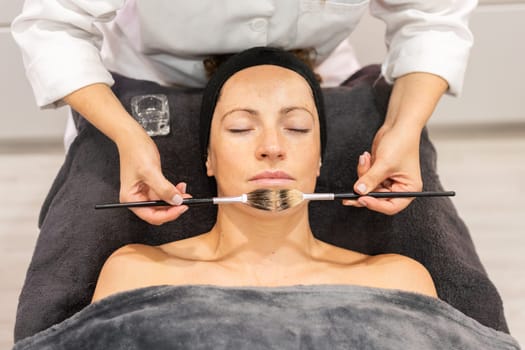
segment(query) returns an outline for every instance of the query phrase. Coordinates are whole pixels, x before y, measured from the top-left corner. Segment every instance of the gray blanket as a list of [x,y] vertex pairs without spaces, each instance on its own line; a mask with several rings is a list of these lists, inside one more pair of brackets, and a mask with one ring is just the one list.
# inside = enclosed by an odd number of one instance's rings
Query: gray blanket
[[15,344],[14,350],[47,349],[273,349],[464,349],[519,349],[519,345],[511,336],[482,325],[440,300],[407,292],[355,286],[333,285],[317,285],[268,288],[255,287],[171,286],[148,287],[114,295],[89,306],[65,321]]
[[[159,226],[149,225],[127,210],[97,211],[92,208],[97,203],[118,201],[119,195],[119,160],[116,145],[85,120],[77,115],[79,135],[71,147],[42,208],[40,219],[41,230],[19,300],[14,340],[23,339],[64,320],[89,305],[100,270],[108,257],[119,247],[132,243],[158,245],[196,235],[211,229],[216,217],[216,207],[193,207],[178,220]],[[418,198],[407,208],[395,216],[388,216],[365,209],[342,206],[339,201],[310,203],[310,222],[316,237],[334,245],[368,254],[395,253],[408,256],[420,262],[430,271],[440,298],[467,315],[494,329],[508,332],[501,297],[482,266],[468,230],[458,214],[450,198]],[[359,71],[342,87],[324,90],[327,112],[328,144],[316,192],[350,192],[357,177],[356,165],[359,154],[368,149],[378,128],[383,123],[390,87],[382,80],[377,81],[380,66],[371,66]],[[116,83],[113,89],[127,109],[133,96],[154,93],[164,94],[169,98],[172,132],[169,136],[154,137],[162,159],[164,175],[174,183],[184,181],[188,183],[188,192],[199,198],[215,195],[211,189],[201,161],[198,143],[200,92],[163,87],[150,82],[133,80],[115,75]],[[421,168],[425,191],[443,190],[436,168],[436,152],[425,129],[421,136]],[[462,196],[461,188],[450,188]]]

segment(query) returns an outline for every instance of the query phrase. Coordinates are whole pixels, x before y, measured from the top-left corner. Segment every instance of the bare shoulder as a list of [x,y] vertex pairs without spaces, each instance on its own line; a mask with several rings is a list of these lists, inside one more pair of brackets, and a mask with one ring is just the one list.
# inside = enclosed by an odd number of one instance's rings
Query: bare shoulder
[[217,245],[210,242],[211,235],[208,233],[204,233],[199,235],[171,242],[157,246],[158,249],[172,258],[182,260],[189,260],[193,261],[198,260],[205,260],[208,255],[210,255],[210,250],[211,246],[215,247]]
[[335,264],[340,264],[346,266],[350,266],[361,263],[367,261],[370,257],[370,255],[365,254],[355,251],[337,246],[331,244],[317,239],[319,249],[317,254],[320,258]]
[[106,261],[99,275],[96,288],[92,300],[94,302],[115,293],[148,285],[148,281],[153,277],[149,272],[153,270],[158,261],[165,255],[162,250],[156,247],[138,244],[130,244],[117,249]]
[[100,272],[92,301],[94,302],[113,294],[133,289],[155,285],[166,284],[175,284],[181,281],[185,281],[185,267],[196,261],[202,260],[204,253],[203,243],[206,236],[201,235],[156,246],[151,246],[139,244],[130,244],[117,249],[106,261]]
[[398,289],[422,294],[434,297],[437,297],[435,286],[429,271],[419,262],[409,257],[397,254],[384,254],[370,257],[369,264],[376,268],[380,279],[379,283],[386,288]]

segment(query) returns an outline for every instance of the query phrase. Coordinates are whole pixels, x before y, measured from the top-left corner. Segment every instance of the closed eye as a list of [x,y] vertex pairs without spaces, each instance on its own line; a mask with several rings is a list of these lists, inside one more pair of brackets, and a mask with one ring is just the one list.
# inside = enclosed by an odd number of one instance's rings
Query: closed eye
[[232,133],[237,133],[237,134],[241,133],[245,133],[250,131],[254,129],[248,128],[231,128],[227,130]]
[[311,131],[311,129],[309,128],[287,128],[286,130],[293,132],[302,133],[306,134],[307,133]]

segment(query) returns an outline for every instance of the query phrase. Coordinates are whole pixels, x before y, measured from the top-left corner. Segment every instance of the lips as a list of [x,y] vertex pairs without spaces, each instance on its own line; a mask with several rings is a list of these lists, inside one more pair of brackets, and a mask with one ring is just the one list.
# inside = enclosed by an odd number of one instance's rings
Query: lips
[[285,172],[283,171],[275,170],[277,171],[264,171],[251,178],[250,177],[250,181],[266,180],[294,180],[294,178]]

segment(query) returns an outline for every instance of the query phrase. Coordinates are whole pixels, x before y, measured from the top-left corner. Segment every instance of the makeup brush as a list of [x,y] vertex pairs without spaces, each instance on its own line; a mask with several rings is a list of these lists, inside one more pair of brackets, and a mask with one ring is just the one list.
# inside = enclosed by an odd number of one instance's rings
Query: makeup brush
[[[239,196],[231,197],[196,198],[184,198],[181,205],[188,205],[192,206],[209,205],[240,203],[244,203],[253,207],[264,210],[272,210],[273,206],[273,202],[275,197],[274,190],[260,189]],[[94,209],[132,208],[141,207],[166,206],[173,206],[169,203],[161,200],[154,200],[150,201],[127,202],[119,203],[96,204]]]
[[[352,193],[302,193],[301,191],[294,189],[283,189],[279,191],[279,200],[274,201],[274,211],[281,211],[295,206],[305,200],[327,201],[349,199],[356,199],[365,196],[351,192]],[[455,196],[455,191],[423,191],[421,192],[371,192],[365,195],[376,198],[402,198],[425,197]]]
[[[183,199],[182,205],[212,205],[238,203],[243,203],[255,208],[268,211],[282,211],[295,206],[305,200],[321,200],[356,199],[363,196],[355,193],[311,193],[307,194],[295,189],[279,189],[275,190],[265,189],[260,189],[235,197],[192,198]],[[455,192],[451,191],[443,192],[435,192],[428,191],[424,192],[371,192],[366,195],[377,198],[395,198],[420,197],[454,196]],[[128,208],[138,207],[169,206],[173,205],[161,200],[155,200],[153,201],[147,201],[116,203],[99,204],[95,205],[95,209]]]

